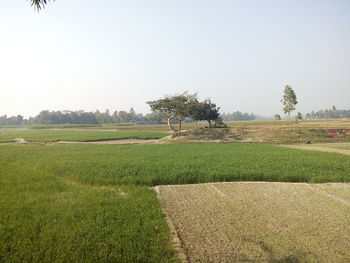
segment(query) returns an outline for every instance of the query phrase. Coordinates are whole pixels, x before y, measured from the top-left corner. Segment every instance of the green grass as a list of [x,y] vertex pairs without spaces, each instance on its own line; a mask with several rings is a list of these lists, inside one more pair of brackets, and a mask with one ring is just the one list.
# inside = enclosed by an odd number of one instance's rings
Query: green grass
[[181,144],[159,145],[93,145],[29,146],[0,146],[0,159],[26,166],[44,170],[59,176],[70,177],[85,183],[108,185],[135,184],[144,185],[201,183],[206,182],[229,181],[272,181],[295,182],[350,182],[350,157],[344,155],[328,153],[306,151],[267,145],[232,143],[220,144]]
[[22,138],[27,141],[34,142],[44,142],[67,141],[76,141],[80,142],[95,141],[114,140],[135,138],[136,139],[158,139],[164,137],[168,135],[168,133],[160,132],[150,132],[128,131],[97,131],[75,130],[66,129],[62,130],[46,129],[2,129],[0,132],[0,142],[5,142],[14,141],[15,138]]
[[124,145],[0,145],[0,262],[171,262],[176,260],[169,244],[169,230],[165,222],[155,192],[147,186],[163,184],[180,184],[225,181],[274,181],[297,182],[350,182],[350,157],[340,154],[305,151],[261,144],[223,143],[217,144],[205,144]]
[[13,162],[8,162],[1,160],[0,189],[0,262],[156,262],[174,262],[174,255],[169,244],[169,232],[154,191],[145,187],[125,186],[93,187],[88,185],[67,183],[57,176],[31,166],[20,166]]

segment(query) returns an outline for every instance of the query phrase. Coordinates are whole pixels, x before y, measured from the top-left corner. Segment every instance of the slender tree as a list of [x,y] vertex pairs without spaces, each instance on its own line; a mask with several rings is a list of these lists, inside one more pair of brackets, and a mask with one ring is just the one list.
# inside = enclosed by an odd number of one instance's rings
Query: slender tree
[[298,102],[297,101],[296,95],[293,89],[288,85],[287,85],[284,90],[283,98],[281,101],[283,105],[284,105],[283,110],[286,115],[287,113],[290,119],[290,113],[296,109],[295,106]]

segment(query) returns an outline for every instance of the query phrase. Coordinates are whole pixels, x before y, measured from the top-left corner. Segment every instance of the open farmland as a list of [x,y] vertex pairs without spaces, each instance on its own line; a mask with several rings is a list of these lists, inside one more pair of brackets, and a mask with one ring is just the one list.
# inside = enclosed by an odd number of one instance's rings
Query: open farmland
[[155,262],[177,262],[175,258],[169,243],[169,231],[162,215],[156,195],[152,189],[140,186],[104,186],[96,187],[71,180],[63,180],[55,175],[31,166],[24,166],[0,160],[0,262]]
[[257,183],[220,183],[212,184],[160,186],[158,190],[163,208],[176,229],[188,262],[313,262],[350,262],[350,184],[323,184]]
[[60,176],[73,178],[82,182],[96,184],[139,184],[143,185],[178,184],[231,181],[273,181],[296,182],[350,182],[350,161],[349,156],[338,154],[298,150],[283,147],[259,144],[228,143],[211,143],[209,144],[174,144],[152,145],[62,145],[40,146],[33,145],[23,146],[0,146],[0,159],[27,167],[34,167]]
[[[246,121],[231,121],[225,122],[229,128],[244,128],[259,129],[264,128],[268,129],[273,128],[308,128],[335,129],[350,129],[350,119],[313,119],[311,120],[304,120],[300,121],[290,120],[292,121],[285,120],[277,121],[273,120],[269,121],[262,120]],[[135,124],[128,125],[124,124],[104,124],[100,125],[92,125],[81,128],[88,129],[113,129],[133,131],[168,131],[169,129],[167,124],[143,124],[139,125]],[[184,130],[193,129],[196,127],[199,128],[203,128],[209,124],[205,121],[197,122],[197,126],[193,123],[183,123],[182,126]],[[32,126],[36,128],[48,128],[53,127],[56,125],[29,125],[28,128]],[[71,125],[71,127],[79,128],[79,125]],[[70,127],[68,126],[61,126],[55,126],[57,127]],[[175,123],[176,126],[176,120]]]
[[[182,194],[167,190],[182,186],[165,186],[161,185],[237,181],[324,182],[350,182],[350,159],[347,155],[302,150],[264,144],[242,143],[188,143],[182,144],[126,145],[79,145],[46,143],[9,145],[0,145],[0,262],[178,262],[174,248],[183,246],[185,250],[184,258],[203,260],[203,250],[194,248],[200,245],[207,250],[207,262],[222,262],[226,260],[262,262],[291,262],[316,261],[318,250],[310,249],[320,240],[322,249],[326,241],[333,253],[325,256],[339,262],[348,257],[342,246],[336,246],[334,242],[346,242],[348,217],[340,222],[344,215],[348,216],[346,208],[350,198],[348,184],[320,185],[299,190],[287,187],[277,191],[274,186],[288,184],[265,184],[265,194],[261,194],[260,183],[255,183],[258,189],[209,189],[220,196],[214,197],[202,190],[210,200],[208,208],[216,206],[216,210],[209,212],[213,221],[197,237],[192,245],[193,232],[176,224],[182,243],[172,245],[169,229],[162,213],[155,191],[148,186],[159,186],[166,214],[179,203],[185,206],[177,213],[179,221],[184,211],[193,203],[193,213],[198,213],[197,217],[188,217],[188,225],[197,232],[195,224],[207,223],[208,218],[199,218],[206,211],[197,200],[193,201],[185,196],[194,197],[198,191],[190,184]],[[47,142],[70,139],[76,141],[110,139],[109,134],[133,133],[144,134],[148,132],[63,129],[1,129],[13,138],[24,138],[30,141]],[[334,232],[327,231],[335,241],[324,238],[320,233],[327,225],[334,226]],[[214,203],[224,195],[233,199],[228,204]],[[226,230],[219,228],[211,229],[219,217]],[[254,219],[271,224],[263,230]],[[328,218],[330,206],[339,209]],[[316,223],[313,227],[309,226],[311,213]],[[298,198],[295,205],[289,198]],[[233,237],[226,237],[228,232],[234,233]],[[294,209],[297,204],[305,210]],[[297,228],[306,223],[305,230]],[[232,222],[238,225],[233,231]],[[281,208],[284,201],[286,205],[285,210]],[[319,201],[319,207],[311,207]],[[232,239],[237,241],[233,249]],[[280,217],[281,210],[287,213]],[[341,226],[345,232],[337,231]],[[326,197],[332,198],[327,204]],[[207,200],[201,196],[194,198]],[[262,236],[267,229],[267,237]],[[232,249],[230,254],[224,249]],[[217,248],[216,243],[224,244]],[[264,201],[261,208],[257,205]],[[263,209],[268,212],[264,216]],[[238,202],[241,206],[234,206]]]
[[[315,143],[339,143],[350,142],[350,121],[347,119],[338,119],[334,120],[322,120],[292,121],[243,121],[227,122],[228,128],[222,129],[204,129],[208,122],[198,122],[199,129],[192,130],[196,127],[194,123],[184,123],[181,127],[185,130],[184,137],[179,138],[178,142],[201,141],[228,141],[249,142],[273,144],[299,144],[308,142]],[[85,142],[130,139],[158,139],[169,135],[169,127],[165,124],[148,125],[126,124],[77,125],[73,124],[62,124],[58,125],[36,125],[16,126],[10,129],[0,128],[0,143],[15,141],[16,138],[21,138],[30,142],[40,142],[45,143],[50,142],[67,141]],[[328,131],[334,131],[340,134],[337,136],[329,136]]]
[[15,141],[16,138],[22,138],[26,141],[31,142],[45,142],[68,141],[84,142],[95,141],[117,140],[134,138],[135,139],[159,139],[170,134],[163,132],[132,131],[114,131],[94,130],[88,131],[84,130],[62,129],[2,129],[0,132],[0,142],[8,142]]

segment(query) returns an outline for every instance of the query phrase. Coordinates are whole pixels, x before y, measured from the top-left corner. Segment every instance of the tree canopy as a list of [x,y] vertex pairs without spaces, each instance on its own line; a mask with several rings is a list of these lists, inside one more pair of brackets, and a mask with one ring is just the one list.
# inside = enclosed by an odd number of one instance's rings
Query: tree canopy
[[196,121],[204,120],[208,121],[210,128],[211,126],[211,121],[217,120],[220,114],[219,109],[214,102],[213,104],[209,98],[201,102],[197,99],[197,94],[189,94],[186,92],[179,95],[170,96],[166,96],[160,99],[147,102],[152,110],[166,113],[170,115],[168,119],[168,123],[169,127],[173,132],[178,132],[171,124],[171,119],[177,119],[180,124],[180,132],[181,130],[181,122],[186,118],[190,118]]
[[296,109],[295,106],[298,102],[297,101],[296,95],[293,89],[288,85],[287,85],[284,90],[283,98],[281,101],[284,106],[283,109],[284,113],[288,114],[289,118],[290,117],[290,113]]

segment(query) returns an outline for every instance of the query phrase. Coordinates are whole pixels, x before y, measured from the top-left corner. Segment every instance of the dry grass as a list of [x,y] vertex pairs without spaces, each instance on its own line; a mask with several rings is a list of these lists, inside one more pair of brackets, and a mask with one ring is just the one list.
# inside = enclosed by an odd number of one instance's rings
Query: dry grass
[[[211,140],[232,141],[249,142],[275,144],[289,144],[314,143],[339,143],[350,142],[350,134],[343,131],[350,130],[350,119],[335,119],[331,120],[321,120],[295,121],[257,121],[235,122],[227,122],[229,128],[223,129],[203,129],[191,130],[187,132],[187,139],[196,140]],[[328,131],[338,131],[338,136],[332,136],[328,135]]]
[[350,184],[322,184],[260,183],[217,183],[213,184],[166,186],[159,186],[159,193],[164,211],[171,219],[176,228],[184,250],[190,262],[350,262]]
[[301,145],[287,145],[287,147],[304,150],[309,150],[327,152],[339,153],[341,154],[350,155],[350,143],[323,143],[321,144]]
[[318,147],[322,147],[335,149],[348,150],[350,151],[350,143],[329,143],[327,144],[315,144],[312,146]]

